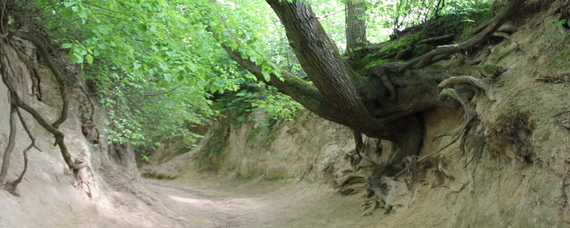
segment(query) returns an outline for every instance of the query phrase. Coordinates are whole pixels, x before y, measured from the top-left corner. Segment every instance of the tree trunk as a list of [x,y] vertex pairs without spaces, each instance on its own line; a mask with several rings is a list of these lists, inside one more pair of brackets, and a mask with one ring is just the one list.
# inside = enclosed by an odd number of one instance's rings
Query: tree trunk
[[346,50],[350,52],[350,51],[364,46],[368,42],[366,36],[366,7],[364,1],[360,1],[346,0],[345,5],[345,16],[346,14],[345,30],[347,42],[346,46]]
[[[285,71],[279,75],[275,73],[270,75],[271,80],[266,80],[259,66],[238,51],[228,47],[223,42],[219,42],[232,58],[263,82],[276,87],[282,92],[290,96],[309,110],[326,119],[345,125],[353,130],[371,137],[389,140],[400,146],[400,152],[390,160],[392,164],[398,164],[405,156],[418,154],[423,140],[422,124],[415,115],[420,112],[437,107],[448,107],[438,99],[437,84],[451,76],[445,69],[426,67],[450,55],[475,46],[488,39],[491,35],[508,17],[515,9],[523,4],[526,0],[512,0],[509,6],[500,14],[478,35],[460,44],[441,46],[407,62],[395,62],[381,63],[365,70],[360,61],[355,64],[362,76],[356,73],[340,54],[336,46],[326,33],[311,8],[303,1],[266,0],[278,16],[285,29],[289,43],[294,51],[299,62],[313,84],[307,82]],[[352,2],[347,2],[347,33],[349,44],[357,46],[366,42],[363,1],[357,0]]]
[[348,65],[341,56],[335,45],[326,33],[310,7],[306,5],[304,1],[297,1],[291,2],[275,0],[266,0],[270,5],[279,17],[287,32],[287,36],[291,46],[295,52],[300,63],[306,73],[327,102],[349,118],[352,123],[349,127],[369,135],[374,132],[389,132],[391,129],[387,126],[387,122],[375,118],[366,108],[360,98],[359,92],[355,85],[359,79],[355,72]]

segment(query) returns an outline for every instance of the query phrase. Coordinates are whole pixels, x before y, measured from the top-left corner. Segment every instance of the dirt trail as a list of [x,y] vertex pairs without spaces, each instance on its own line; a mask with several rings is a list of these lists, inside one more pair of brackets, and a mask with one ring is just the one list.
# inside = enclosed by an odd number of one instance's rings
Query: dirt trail
[[255,180],[247,182],[239,182],[226,179],[218,179],[198,177],[171,181],[145,179],[144,181],[148,188],[173,200],[179,208],[178,213],[182,218],[191,214],[194,222],[197,216],[201,222],[192,227],[367,227],[380,219],[383,215],[379,212],[371,216],[361,216],[362,195],[342,196],[329,186],[299,182],[270,182],[262,180]]

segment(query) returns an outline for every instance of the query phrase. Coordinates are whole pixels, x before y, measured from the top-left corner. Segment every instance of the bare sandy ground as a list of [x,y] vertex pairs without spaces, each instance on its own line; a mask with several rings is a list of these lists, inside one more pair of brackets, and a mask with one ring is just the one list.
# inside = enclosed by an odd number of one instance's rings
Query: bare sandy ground
[[172,209],[188,222],[187,225],[191,227],[368,227],[378,221],[384,215],[379,211],[371,216],[362,216],[362,194],[350,196],[342,196],[329,186],[296,181],[280,182],[271,182],[260,179],[244,182],[235,181],[222,177],[218,178],[199,176],[187,177],[170,181],[162,180],[145,179],[144,183],[152,191],[165,195],[175,203],[170,204]]

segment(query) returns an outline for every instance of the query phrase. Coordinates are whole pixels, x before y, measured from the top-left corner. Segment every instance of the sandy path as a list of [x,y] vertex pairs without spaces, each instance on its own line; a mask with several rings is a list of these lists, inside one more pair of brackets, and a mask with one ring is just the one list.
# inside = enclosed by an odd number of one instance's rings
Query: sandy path
[[366,216],[361,215],[363,199],[362,195],[342,196],[333,190],[330,186],[304,183],[305,182],[269,182],[261,180],[256,180],[248,182],[224,181],[206,178],[186,178],[188,179],[169,181],[148,179],[144,181],[148,188],[169,198],[179,207],[178,212],[181,217],[192,215],[195,227],[367,227],[380,219],[380,215]]
[[234,198],[221,193],[214,190],[201,187],[188,187],[180,186],[172,182],[168,183],[152,180],[154,181],[147,181],[147,186],[153,190],[166,196],[178,203],[183,212],[180,216],[184,217],[184,215],[188,213],[203,219],[204,223],[199,225],[206,227],[239,227],[243,225],[245,216],[257,207],[259,203],[247,198]]

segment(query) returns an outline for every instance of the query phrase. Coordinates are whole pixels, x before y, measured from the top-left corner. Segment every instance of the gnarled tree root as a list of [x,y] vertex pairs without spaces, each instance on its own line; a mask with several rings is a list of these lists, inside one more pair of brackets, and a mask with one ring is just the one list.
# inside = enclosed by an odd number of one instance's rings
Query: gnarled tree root
[[47,64],[49,68],[54,75],[58,83],[62,99],[63,106],[61,112],[60,118],[59,118],[51,125],[55,128],[59,128],[57,127],[62,124],[66,120],[68,111],[68,104],[69,106],[68,96],[66,90],[66,86],[63,75],[57,66],[53,62],[48,50],[41,41],[37,39],[32,35],[19,31],[9,28],[9,32],[17,36],[27,40],[31,42],[35,45],[39,52],[41,56]]
[[450,87],[457,84],[470,84],[477,87],[485,92],[485,93],[487,97],[490,101],[495,102],[496,100],[493,89],[492,89],[490,85],[486,83],[482,80],[474,77],[472,76],[458,76],[456,77],[451,77],[443,81],[439,84],[437,88],[441,98],[443,95],[450,96],[455,99],[461,102],[460,98],[458,96],[454,96],[454,94],[450,94],[446,92],[445,94],[441,94],[445,87],[446,88]]
[[17,115],[16,109],[17,109],[16,105],[13,100],[11,100],[10,113],[10,129],[8,145],[7,146],[4,153],[2,167],[0,173],[0,186],[2,186],[5,180],[9,166],[10,162],[10,157],[14,147],[15,143],[16,129],[17,131],[16,124],[16,113]]
[[[80,168],[72,161],[71,156],[64,141],[64,134],[59,130],[55,127],[47,123],[47,121],[34,109],[21,100],[18,94],[12,81],[9,77],[8,73],[11,68],[9,59],[5,53],[5,46],[2,46],[0,56],[3,57],[0,61],[1,64],[0,69],[2,80],[8,89],[9,93],[11,97],[14,102],[18,107],[23,109],[32,115],[37,122],[49,132],[54,135],[55,139],[55,143],[60,149],[62,155],[66,163],[71,170]],[[14,73],[13,69],[11,72]]]
[[367,179],[363,176],[359,175],[351,174],[340,183],[336,186],[335,185],[334,189],[339,189],[339,192],[343,195],[352,195],[360,192],[368,188],[368,183]]
[[490,101],[495,102],[496,100],[492,87],[488,84],[477,78],[470,76],[459,76],[449,78],[441,82],[438,86],[439,95],[441,100],[444,97],[450,97],[460,102],[464,111],[466,115],[462,123],[459,128],[438,135],[431,140],[433,141],[440,137],[447,136],[454,136],[455,140],[452,140],[452,143],[457,140],[455,136],[463,133],[468,127],[471,122],[475,119],[477,115],[475,111],[471,106],[472,105],[470,101],[459,93],[454,89],[449,87],[459,84],[469,84],[475,86],[484,91],[487,97]]
[[397,93],[395,88],[389,79],[387,75],[383,74],[382,73],[381,78],[382,82],[384,86],[388,89],[389,93],[388,101],[392,102],[396,101],[397,97]]
[[[460,126],[452,131],[445,132],[434,137],[432,141],[445,136],[452,136],[451,141],[430,154],[425,155],[416,160],[410,160],[410,164],[406,166],[406,168],[394,176],[397,177],[408,171],[418,163],[439,153],[461,139],[462,150],[465,143],[466,134],[471,124],[477,115],[470,101],[459,93],[454,89],[449,87],[459,84],[470,84],[485,91],[487,98],[493,102],[496,101],[493,91],[490,85],[472,76],[461,76],[457,77],[451,77],[441,82],[438,86],[439,96],[441,100],[444,97],[450,97],[460,102],[465,113],[465,116]],[[453,178],[451,174],[438,165],[438,170],[447,176]]]
[[17,113],[20,120],[24,129],[28,135],[31,141],[30,145],[26,148],[25,148],[23,152],[24,158],[24,167],[19,177],[15,181],[8,183],[5,185],[5,189],[9,191],[12,194],[16,196],[21,196],[16,191],[18,186],[21,182],[27,170],[28,164],[28,152],[33,148],[35,148],[41,152],[41,148],[40,150],[35,144],[35,138],[32,134],[29,128],[23,118],[20,111],[16,108]]

